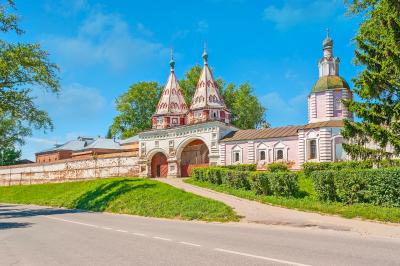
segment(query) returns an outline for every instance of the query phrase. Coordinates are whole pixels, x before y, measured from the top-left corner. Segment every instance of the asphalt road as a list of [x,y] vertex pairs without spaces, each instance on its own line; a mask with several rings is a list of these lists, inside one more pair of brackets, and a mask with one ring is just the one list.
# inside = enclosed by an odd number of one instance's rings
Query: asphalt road
[[313,228],[297,228],[281,226],[233,223],[227,224],[176,221],[121,215],[83,212],[61,209],[52,209],[44,207],[0,204],[0,265],[382,265],[400,265],[400,239],[363,236],[353,232],[317,229]]

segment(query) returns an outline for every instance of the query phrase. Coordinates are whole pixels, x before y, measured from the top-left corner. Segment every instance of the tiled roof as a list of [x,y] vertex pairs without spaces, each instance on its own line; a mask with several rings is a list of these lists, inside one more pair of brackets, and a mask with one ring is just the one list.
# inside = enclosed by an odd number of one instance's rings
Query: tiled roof
[[112,139],[98,138],[92,143],[83,148],[82,150],[97,149],[121,149],[120,145]]
[[121,140],[118,142],[122,145],[130,143],[137,142],[139,141],[139,135],[134,135],[136,136],[133,136],[129,138],[122,140]]
[[291,126],[272,128],[260,129],[256,129],[240,130],[232,132],[225,136],[221,141],[225,142],[230,141],[245,140],[264,139],[280,137],[297,136],[297,131],[305,127],[301,125],[297,126]]
[[80,150],[84,148],[86,144],[86,142],[81,140],[72,140],[62,144],[58,144],[51,148],[43,150],[37,153],[46,153],[56,151],[66,150],[75,151]]
[[298,130],[303,129],[309,129],[327,127],[343,127],[344,125],[343,120],[333,120],[329,121],[319,122],[305,125],[301,125],[281,127],[261,129],[257,129],[241,130],[231,132],[224,137],[221,141],[224,142],[234,141],[249,140],[263,139],[284,137],[297,136]]
[[331,120],[329,121],[328,121],[312,123],[309,124],[304,126],[303,128],[306,129],[318,128],[323,127],[343,127],[344,125],[344,124],[343,120]]

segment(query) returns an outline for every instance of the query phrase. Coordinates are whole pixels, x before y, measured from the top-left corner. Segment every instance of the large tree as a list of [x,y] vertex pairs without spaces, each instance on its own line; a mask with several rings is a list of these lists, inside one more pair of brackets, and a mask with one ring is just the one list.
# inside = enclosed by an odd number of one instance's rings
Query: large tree
[[356,44],[355,63],[363,68],[354,81],[355,87],[354,91],[362,99],[359,101],[355,100],[344,102],[348,109],[361,119],[357,121],[345,121],[345,126],[342,133],[347,142],[344,146],[345,151],[356,159],[364,159],[369,158],[378,160],[400,154],[400,35],[400,2],[396,0],[353,0],[349,5],[349,9],[352,14],[361,15],[363,19],[355,39]]
[[[33,88],[43,88],[48,91],[57,93],[59,90],[59,81],[57,75],[58,67],[49,61],[48,57],[48,53],[41,49],[39,44],[15,42],[15,43],[0,40],[0,148],[4,149],[12,147],[17,143],[21,144],[24,142],[24,138],[32,134],[32,129],[41,129],[45,130],[52,129],[53,125],[47,113],[36,106],[32,94]],[[9,0],[4,4],[0,4],[0,31],[4,34],[15,34],[18,38],[24,33],[18,26],[18,17],[12,13],[15,9],[14,1]]]
[[119,97],[116,101],[116,108],[119,113],[114,119],[110,129],[110,135],[124,139],[132,136],[144,130],[151,128],[152,124],[151,118],[155,110],[159,100],[161,89],[160,85],[156,82],[139,82],[131,86],[128,91]]

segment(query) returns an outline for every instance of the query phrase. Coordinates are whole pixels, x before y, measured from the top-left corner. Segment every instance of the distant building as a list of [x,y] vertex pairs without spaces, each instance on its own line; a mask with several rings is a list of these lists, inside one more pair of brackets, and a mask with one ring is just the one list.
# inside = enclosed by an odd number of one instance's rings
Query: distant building
[[126,152],[138,152],[138,142],[137,137],[133,137],[122,141],[120,143],[112,139],[99,138],[85,137],[79,137],[75,140],[72,140],[60,145],[56,145],[52,148],[41,151],[35,154],[36,156],[36,163],[45,163],[52,162],[60,160],[69,159],[87,159],[92,158],[98,155],[111,154],[121,153]]

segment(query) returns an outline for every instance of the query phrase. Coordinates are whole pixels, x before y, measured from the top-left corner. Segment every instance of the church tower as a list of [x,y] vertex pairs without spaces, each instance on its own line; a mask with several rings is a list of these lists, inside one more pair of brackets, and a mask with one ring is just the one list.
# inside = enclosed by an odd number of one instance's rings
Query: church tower
[[152,118],[152,129],[163,129],[183,125],[185,124],[185,116],[188,111],[183,95],[174,71],[175,63],[172,52],[171,51],[170,70],[170,74],[168,78],[167,82],[161,94],[161,96],[155,112]]
[[330,37],[328,32],[327,36],[323,42],[323,57],[318,61],[319,75],[319,79],[314,86],[308,98],[308,119],[309,123],[323,122],[332,120],[353,119],[353,114],[347,111],[342,102],[343,99],[351,99],[352,95],[350,88],[346,80],[339,76],[339,69],[340,61],[338,57],[334,57],[333,52],[333,41]]
[[209,121],[220,121],[229,124],[230,122],[230,112],[227,108],[221,95],[220,96],[218,85],[215,81],[212,73],[209,67],[208,62],[208,55],[205,46],[203,56],[204,64],[197,86],[196,90],[193,96],[189,114],[187,118],[187,124],[194,124]]

